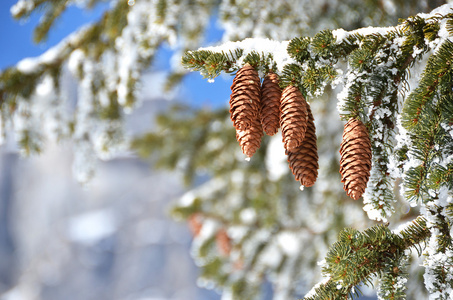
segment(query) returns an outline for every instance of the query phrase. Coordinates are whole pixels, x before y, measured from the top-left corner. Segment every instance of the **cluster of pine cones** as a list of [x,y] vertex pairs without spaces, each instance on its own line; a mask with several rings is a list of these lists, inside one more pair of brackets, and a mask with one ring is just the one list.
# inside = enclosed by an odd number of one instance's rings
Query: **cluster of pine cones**
[[[230,99],[230,115],[236,130],[236,137],[244,154],[251,158],[260,146],[263,131],[268,135],[274,135],[281,126],[283,143],[289,166],[296,179],[302,186],[309,187],[315,183],[318,175],[318,167],[317,140],[313,116],[310,107],[297,87],[290,85],[281,91],[277,74],[271,72],[266,75],[262,84],[257,71],[250,64],[246,64],[237,72],[231,87],[232,93]],[[345,190],[350,197],[356,200],[360,198],[365,190],[370,175],[371,163],[371,145],[366,127],[362,122],[356,119],[350,119],[345,126],[340,152],[341,154],[340,171]]]

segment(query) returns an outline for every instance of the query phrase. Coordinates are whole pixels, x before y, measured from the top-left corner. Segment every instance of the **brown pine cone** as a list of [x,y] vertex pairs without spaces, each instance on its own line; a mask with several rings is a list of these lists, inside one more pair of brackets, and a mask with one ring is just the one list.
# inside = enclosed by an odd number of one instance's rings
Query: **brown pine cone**
[[300,181],[301,185],[307,187],[314,185],[318,175],[318,168],[317,139],[315,131],[314,119],[309,105],[307,104],[308,121],[307,128],[303,142],[297,149],[297,151],[293,152],[286,151],[288,158],[289,166],[297,181]]
[[357,200],[361,197],[365,190],[370,176],[372,151],[371,153],[371,144],[367,130],[364,124],[359,120],[352,118],[344,125],[343,140],[340,149],[341,158],[340,163],[341,182],[344,182],[344,189],[352,199]]
[[188,222],[189,228],[192,233],[194,237],[197,237],[199,234],[201,230],[203,225],[202,222],[202,218],[201,214],[197,213],[194,213],[189,217]]
[[246,130],[253,124],[255,120],[259,120],[260,98],[260,79],[257,72],[250,64],[246,64],[238,71],[234,79],[231,87],[232,93],[230,97],[230,116],[235,128],[238,130]]
[[280,109],[281,113],[280,121],[284,146],[288,152],[296,152],[298,147],[301,145],[303,140],[304,140],[307,127],[308,115],[306,102],[302,94],[298,88],[293,86],[288,86],[282,92]]
[[261,140],[263,133],[259,117],[260,103],[260,79],[257,72],[250,64],[245,64],[237,73],[234,79],[231,87],[232,93],[230,99],[230,109],[231,119],[236,129],[236,137],[240,144],[243,153],[251,158],[260,146]]
[[231,241],[225,229],[223,229],[223,228],[219,230],[216,235],[216,241],[217,247],[219,251],[222,255],[227,256],[230,254],[231,250]]
[[242,151],[246,156],[251,157],[253,156],[255,152],[259,149],[263,133],[260,121],[258,120],[254,120],[249,128],[244,130],[236,130],[236,138],[240,144]]
[[265,77],[262,84],[261,89],[261,109],[260,113],[261,119],[261,123],[266,134],[271,136],[277,133],[280,126],[280,106],[281,90],[279,86],[279,79],[277,74],[270,72]]

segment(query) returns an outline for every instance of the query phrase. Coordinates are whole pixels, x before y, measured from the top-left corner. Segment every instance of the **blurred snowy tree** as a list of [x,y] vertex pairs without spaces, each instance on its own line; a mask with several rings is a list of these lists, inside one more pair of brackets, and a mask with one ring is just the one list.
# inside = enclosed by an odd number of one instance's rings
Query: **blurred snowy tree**
[[[38,58],[25,59],[0,74],[1,122],[3,139],[12,129],[24,153],[39,152],[47,140],[73,139],[75,147],[75,171],[80,182],[91,179],[95,157],[106,159],[130,145],[123,133],[122,116],[136,107],[141,74],[151,65],[158,49],[167,44],[173,48],[176,56],[183,56],[183,65],[212,79],[223,72],[234,73],[248,62],[263,78],[270,69],[279,74],[282,89],[293,84],[308,99],[315,121],[319,162],[319,176],[314,186],[301,192],[289,170],[280,136],[262,138],[260,148],[249,163],[244,161],[226,110],[207,111],[178,106],[158,119],[161,130],[135,139],[132,144],[134,149],[162,166],[183,170],[187,183],[194,186],[173,210],[175,217],[187,219],[194,233],[193,256],[202,269],[199,285],[222,290],[223,299],[260,299],[265,282],[271,282],[274,299],[287,299],[302,295],[315,283],[321,281],[305,299],[344,299],[359,293],[357,285],[378,282],[378,296],[383,299],[402,299],[428,294],[431,300],[452,298],[452,246],[451,242],[453,147],[451,66],[453,49],[450,39],[453,29],[451,4],[432,12],[411,17],[394,27],[376,27],[354,30],[361,27],[394,25],[397,18],[430,11],[443,1],[258,1],[124,1],[114,1],[99,22],[84,27]],[[365,124],[370,135],[373,156],[370,181],[363,197],[368,219],[358,202],[351,201],[342,190],[338,152],[343,128],[336,108],[343,120],[358,119]],[[10,10],[16,18],[25,18],[36,10],[44,13],[35,33],[35,41],[42,41],[63,11],[73,4],[87,9],[101,1],[61,1],[21,0]],[[223,46],[194,50],[201,46],[212,14],[216,14],[223,29]],[[76,103],[70,103],[62,80],[69,74],[78,80],[78,96]],[[175,65],[167,86],[173,86],[186,73],[181,65]],[[420,252],[425,253],[424,270],[417,267]],[[425,290],[414,274],[424,272]],[[375,226],[371,220],[386,222]],[[418,216],[417,203],[424,216]]]

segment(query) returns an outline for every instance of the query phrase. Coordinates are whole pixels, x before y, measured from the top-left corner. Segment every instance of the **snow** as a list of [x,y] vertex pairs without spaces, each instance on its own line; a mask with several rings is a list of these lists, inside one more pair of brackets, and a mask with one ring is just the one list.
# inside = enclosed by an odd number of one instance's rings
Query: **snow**
[[268,243],[268,244],[261,255],[260,258],[261,263],[272,268],[277,268],[280,263],[282,258],[282,254],[280,250],[277,245],[273,242],[272,241]]
[[202,50],[215,52],[219,53],[221,52],[228,53],[237,49],[243,49],[243,54],[236,63],[237,66],[243,66],[243,59],[249,54],[253,52],[267,56],[272,56],[273,60],[277,66],[278,72],[282,72],[285,65],[294,62],[292,58],[290,58],[286,51],[289,41],[285,41],[281,42],[272,40],[265,38],[248,38],[238,42],[226,42],[219,46],[203,47],[197,50]]
[[70,240],[86,245],[92,245],[102,239],[114,234],[117,229],[117,221],[111,210],[104,209],[103,210],[93,211],[78,215],[71,218],[68,222],[67,233]]
[[179,203],[180,205],[184,206],[188,206],[192,205],[195,200],[195,199],[200,198],[206,197],[216,192],[217,191],[224,189],[226,185],[225,181],[219,178],[214,178],[201,185],[194,189],[187,192],[180,198]]
[[418,17],[425,18],[425,19],[433,16],[440,15],[446,15],[450,13],[453,8],[453,3],[447,3],[436,8],[429,13],[421,13],[417,14]]
[[349,33],[342,28],[338,28],[340,29],[333,30],[332,33],[333,37],[335,38],[337,43],[340,44],[343,40],[349,36]]
[[245,208],[240,212],[240,216],[241,220],[244,224],[250,225],[251,224],[255,221],[257,216],[256,211],[252,208]]
[[296,256],[300,251],[300,241],[295,233],[291,232],[283,232],[279,234],[278,234],[276,238],[279,245],[285,254],[292,256]]
[[36,94],[38,97],[49,96],[54,90],[54,84],[53,79],[49,76],[45,76],[47,77],[44,77],[43,81],[36,86]]
[[352,35],[357,34],[363,35],[378,34],[384,35],[388,33],[393,30],[394,30],[394,27],[374,27],[371,26],[367,27],[361,28],[351,31],[346,31],[342,28],[336,29],[332,31],[332,35],[336,38],[336,43],[340,43],[345,39]]
[[10,8],[10,13],[14,16],[18,16],[20,13],[25,12],[29,12],[33,10],[35,6],[34,1],[28,0],[19,0],[17,3]]
[[203,223],[203,225],[198,236],[197,235],[197,240],[201,240],[199,241],[205,240],[215,235],[219,227],[219,226],[218,222],[212,219],[207,218]]
[[83,61],[84,57],[84,54],[82,50],[78,49],[77,49],[73,51],[69,57],[68,62],[68,68],[71,73],[75,75],[78,73],[79,69],[80,66]]
[[322,285],[323,285],[327,284],[330,280],[330,277],[325,277],[327,278],[323,278],[323,280],[315,285],[304,297],[305,298],[307,298],[312,297],[316,295],[316,289]]
[[453,125],[450,125],[446,123],[442,123],[440,124],[442,127],[451,137],[453,140]]
[[24,59],[23,59],[17,63],[16,68],[21,72],[25,74],[29,74],[35,72],[38,68],[40,65],[40,61],[39,59],[31,58],[26,58]]
[[227,231],[228,236],[234,240],[241,240],[248,232],[248,227],[244,226],[230,226]]
[[89,27],[89,25],[85,25],[84,27],[66,37],[60,43],[53,47],[49,49],[41,55],[37,57],[30,58],[26,58],[19,61],[16,67],[19,71],[25,74],[30,74],[38,72],[42,69],[47,65],[53,64],[57,62],[57,60],[64,58],[72,44],[76,44],[81,37],[85,34]]

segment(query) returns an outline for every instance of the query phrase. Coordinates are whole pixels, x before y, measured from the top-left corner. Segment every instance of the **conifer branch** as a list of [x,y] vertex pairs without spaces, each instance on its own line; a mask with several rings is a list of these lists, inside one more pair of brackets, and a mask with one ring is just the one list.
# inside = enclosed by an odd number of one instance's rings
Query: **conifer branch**
[[[400,261],[404,252],[409,249],[417,246],[429,237],[430,233],[427,227],[425,217],[418,217],[398,233],[392,233],[386,226],[378,225],[369,228],[362,232],[352,229],[344,229],[339,235],[339,240],[331,246],[326,256],[326,261],[322,271],[329,280],[317,287],[304,298],[304,300],[327,299],[347,299],[353,293],[353,289],[361,282],[368,283],[372,274],[379,274],[387,268],[391,268],[391,274],[386,273],[385,285],[388,285],[388,281],[393,276],[400,276]],[[395,295],[395,299],[404,299],[400,290],[394,291]],[[387,286],[385,290],[389,291]]]
[[[418,200],[429,201],[429,190],[434,187],[439,186],[440,169],[446,169],[442,166],[438,167],[432,161],[441,158],[451,151],[451,140],[445,132],[441,128],[443,111],[448,107],[450,100],[448,100],[452,93],[451,88],[451,75],[452,71],[450,62],[452,58],[453,43],[447,39],[440,47],[437,53],[432,56],[428,61],[427,66],[420,82],[420,86],[407,98],[403,113],[403,123],[411,134],[413,147],[409,153],[422,162],[418,165],[410,168],[405,174],[404,178],[406,189],[405,195],[411,200]],[[447,152],[443,154],[439,147],[446,147]],[[430,175],[434,173],[434,177]]]

